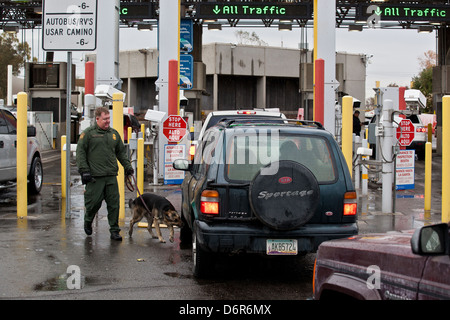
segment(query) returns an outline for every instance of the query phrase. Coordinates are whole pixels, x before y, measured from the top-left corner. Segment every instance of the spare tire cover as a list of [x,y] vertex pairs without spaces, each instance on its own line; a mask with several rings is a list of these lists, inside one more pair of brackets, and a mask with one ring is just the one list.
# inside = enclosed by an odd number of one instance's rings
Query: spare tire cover
[[312,218],[318,206],[320,195],[319,185],[313,173],[307,168],[301,164],[293,161],[282,160],[270,164],[266,167],[277,168],[272,174],[266,174],[269,170],[264,171],[265,167],[259,171],[251,183],[249,192],[250,204],[255,214],[261,222],[268,226],[277,230],[288,230],[296,228],[304,224]]

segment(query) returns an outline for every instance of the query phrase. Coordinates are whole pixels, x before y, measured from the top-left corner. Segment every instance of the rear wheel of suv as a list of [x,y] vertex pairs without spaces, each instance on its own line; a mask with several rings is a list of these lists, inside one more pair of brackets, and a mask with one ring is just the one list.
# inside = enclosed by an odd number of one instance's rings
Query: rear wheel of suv
[[212,254],[207,252],[200,247],[196,234],[195,228],[192,233],[192,249],[193,269],[193,273],[195,277],[200,278],[204,278],[210,273],[211,269],[214,265]]
[[291,230],[301,226],[311,219],[317,208],[320,197],[320,192],[318,183],[313,173],[302,164],[288,160],[283,160],[275,162],[260,170],[251,183],[249,192],[250,204],[253,211],[260,221],[271,228],[278,230]]
[[32,194],[37,194],[41,191],[42,187],[43,179],[43,169],[41,160],[39,156],[37,156],[33,158],[33,159],[30,170],[30,173],[28,177],[29,182],[28,185],[29,192]]

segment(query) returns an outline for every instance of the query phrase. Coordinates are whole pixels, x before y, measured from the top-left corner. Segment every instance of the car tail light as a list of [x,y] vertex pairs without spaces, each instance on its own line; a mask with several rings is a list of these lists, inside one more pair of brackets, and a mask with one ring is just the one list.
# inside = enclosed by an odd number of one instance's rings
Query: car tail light
[[193,160],[194,158],[196,147],[194,144],[192,144],[189,149],[189,152],[190,160]]
[[204,190],[201,195],[201,204],[200,202],[201,212],[204,214],[217,215],[219,214],[219,194],[217,191],[213,190]]
[[344,206],[343,215],[346,216],[352,216],[357,214],[357,197],[356,192],[346,192],[344,196]]
[[238,111],[237,114],[242,114],[247,115],[252,114],[256,114],[256,111]]
[[427,131],[428,130],[424,127],[417,127],[416,130],[416,132],[421,133],[421,132],[426,133]]

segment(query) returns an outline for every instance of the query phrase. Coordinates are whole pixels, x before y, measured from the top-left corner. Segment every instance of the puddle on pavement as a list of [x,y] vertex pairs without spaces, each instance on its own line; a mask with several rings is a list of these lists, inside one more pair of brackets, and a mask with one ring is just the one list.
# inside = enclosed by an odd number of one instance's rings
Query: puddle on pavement
[[186,275],[175,272],[166,272],[163,274],[173,278],[186,279],[192,279],[194,278],[193,275]]
[[[45,281],[35,285],[34,288],[35,291],[60,291],[71,290],[68,288],[70,284],[68,284],[68,274],[64,274],[57,277],[49,279]],[[85,277],[81,276],[81,280],[79,285],[79,289],[81,289],[85,286],[86,282],[86,281]]]
[[[68,280],[69,274],[63,274],[54,278],[51,278],[45,281],[35,285],[33,289],[36,291],[64,291],[69,290],[82,289],[86,286],[109,285],[114,283],[118,280],[113,278],[106,280],[100,278],[90,277],[85,277],[81,275],[80,283],[76,284],[72,282],[72,284],[67,282]],[[72,287],[77,286],[74,288],[69,288],[69,286]]]

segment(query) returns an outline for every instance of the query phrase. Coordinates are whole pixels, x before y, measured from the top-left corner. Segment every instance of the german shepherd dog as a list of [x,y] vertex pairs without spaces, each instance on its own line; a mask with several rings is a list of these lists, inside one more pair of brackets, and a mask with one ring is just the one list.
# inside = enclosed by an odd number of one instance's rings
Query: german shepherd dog
[[[139,197],[129,200],[129,206],[132,211],[133,215],[130,221],[129,232],[129,236],[132,237],[133,229],[134,224],[142,220],[144,216],[146,217],[148,224],[147,228],[152,238],[158,238],[160,242],[164,243],[166,242],[163,238],[159,227],[160,223],[165,223],[168,227],[170,231],[170,242],[174,242],[174,232],[173,225],[181,227],[182,223],[179,215],[172,204],[165,198],[161,196],[149,193],[144,193]],[[152,231],[152,222],[154,225],[157,236],[154,235]],[[144,201],[145,205],[141,202]]]

